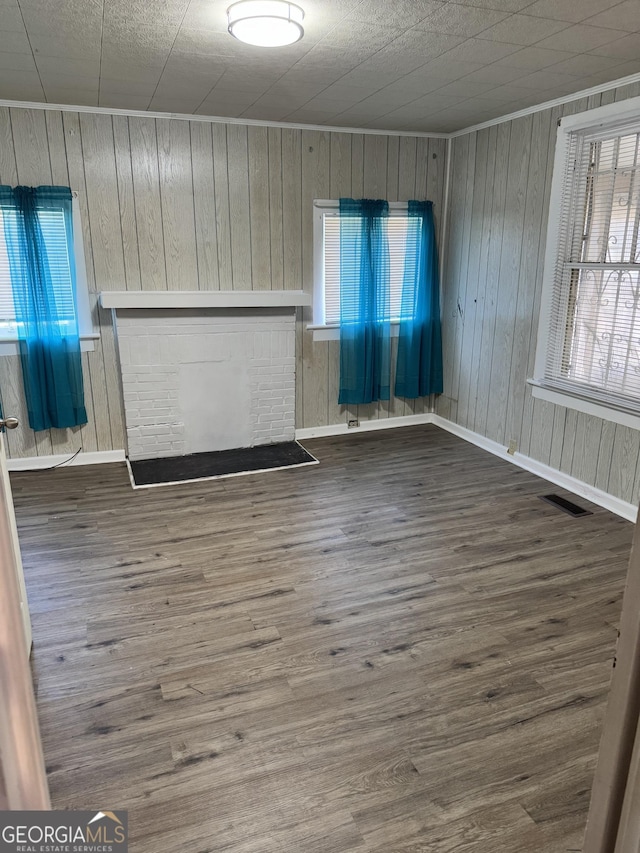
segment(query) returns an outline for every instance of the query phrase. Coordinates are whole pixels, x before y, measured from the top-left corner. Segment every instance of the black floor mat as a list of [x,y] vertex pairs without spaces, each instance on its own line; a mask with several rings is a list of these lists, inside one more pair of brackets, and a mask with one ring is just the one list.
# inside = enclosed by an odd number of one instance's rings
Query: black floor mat
[[182,456],[146,460],[130,461],[130,468],[135,486],[154,485],[202,479],[269,469],[292,467],[317,463],[316,459],[297,442],[293,441],[255,447],[193,454]]

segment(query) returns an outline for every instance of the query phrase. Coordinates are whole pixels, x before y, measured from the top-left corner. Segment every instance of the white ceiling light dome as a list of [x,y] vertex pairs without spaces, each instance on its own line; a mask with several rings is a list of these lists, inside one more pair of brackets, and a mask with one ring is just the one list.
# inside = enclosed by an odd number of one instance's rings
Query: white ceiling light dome
[[283,46],[295,43],[305,34],[302,25],[304,10],[297,5],[283,0],[241,0],[228,7],[228,32],[240,41],[257,46],[270,47]]

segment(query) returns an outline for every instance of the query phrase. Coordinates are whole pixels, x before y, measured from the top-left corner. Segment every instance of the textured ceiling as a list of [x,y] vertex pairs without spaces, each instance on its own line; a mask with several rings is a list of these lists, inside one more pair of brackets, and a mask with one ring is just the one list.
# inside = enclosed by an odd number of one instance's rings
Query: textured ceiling
[[0,98],[5,99],[209,115],[339,126],[438,132],[454,130],[640,71],[640,0],[456,0],[298,0],[306,11],[304,39],[285,48],[257,48],[241,44],[226,33],[226,0],[0,0]]

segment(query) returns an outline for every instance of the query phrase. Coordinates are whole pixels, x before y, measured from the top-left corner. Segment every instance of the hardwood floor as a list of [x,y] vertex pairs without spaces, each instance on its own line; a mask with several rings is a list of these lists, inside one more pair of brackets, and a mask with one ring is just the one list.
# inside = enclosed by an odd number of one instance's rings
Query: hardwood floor
[[563,853],[580,849],[614,650],[632,525],[597,507],[591,516],[574,519],[537,498],[558,489],[431,426],[305,442],[320,466],[132,492],[124,464],[12,474],[34,629],[38,703],[54,807],[128,808],[132,853],[348,853],[529,853]]

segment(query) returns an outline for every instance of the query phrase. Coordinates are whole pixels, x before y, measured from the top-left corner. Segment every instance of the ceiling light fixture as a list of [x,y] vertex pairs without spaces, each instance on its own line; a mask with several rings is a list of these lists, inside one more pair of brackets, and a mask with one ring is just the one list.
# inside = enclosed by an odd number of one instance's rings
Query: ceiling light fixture
[[304,10],[295,4],[281,0],[241,0],[228,7],[228,32],[240,41],[256,46],[271,47],[289,45],[301,39],[304,34],[302,23],[304,16]]

